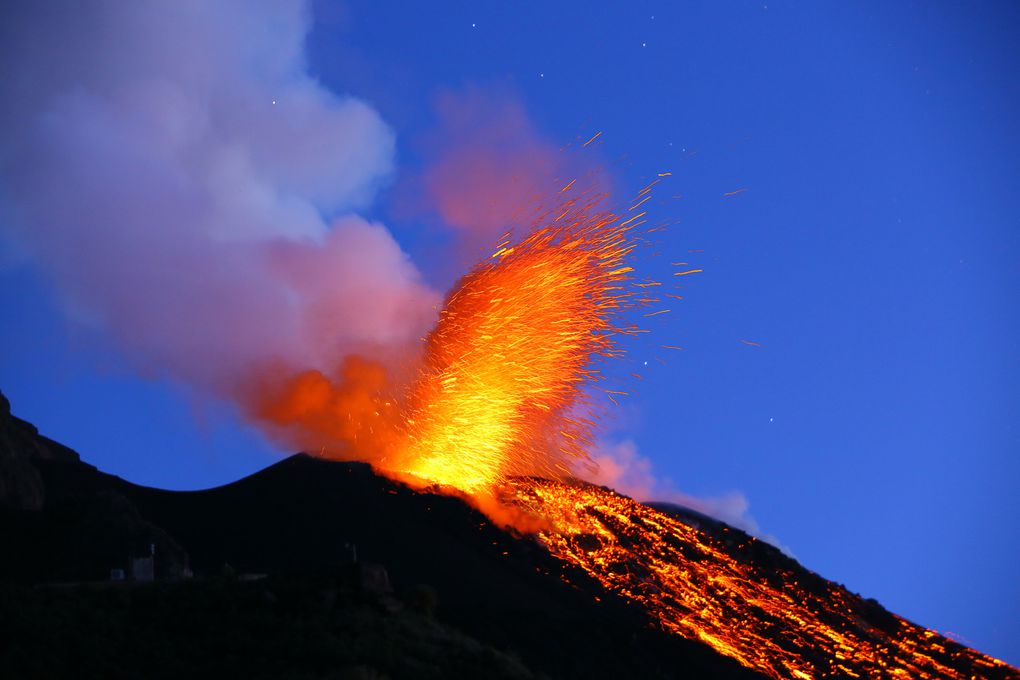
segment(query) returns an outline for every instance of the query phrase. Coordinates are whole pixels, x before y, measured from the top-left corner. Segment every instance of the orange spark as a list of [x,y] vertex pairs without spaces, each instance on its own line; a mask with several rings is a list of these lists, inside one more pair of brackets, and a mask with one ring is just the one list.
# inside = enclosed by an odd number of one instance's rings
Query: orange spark
[[537,533],[536,538],[553,556],[582,570],[616,595],[640,605],[663,629],[688,639],[698,640],[775,680],[810,678],[916,678],[921,680],[989,678],[1011,680],[1019,675],[1005,663],[966,648],[896,616],[832,583],[810,573],[800,582],[792,561],[746,534],[727,527],[722,530],[725,542],[670,515],[636,502],[609,489],[575,481],[567,482],[530,479],[512,479],[506,486],[506,501],[547,519],[551,527]]
[[[599,198],[582,197],[564,202],[547,213],[521,242],[480,264],[454,287],[441,311],[439,323],[426,340],[423,367],[407,399],[409,424],[401,450],[383,464],[389,469],[470,492],[489,488],[512,475],[535,475],[557,479],[562,462],[585,457],[592,440],[593,422],[585,389],[601,377],[594,362],[622,354],[616,335],[637,330],[623,321],[621,313],[640,304],[631,283],[633,268],[627,264],[636,246],[631,229],[615,215],[598,209]],[[609,399],[621,392],[606,390]]]
[[648,195],[630,207],[629,210],[633,210],[635,209],[647,201],[651,198],[651,195]]

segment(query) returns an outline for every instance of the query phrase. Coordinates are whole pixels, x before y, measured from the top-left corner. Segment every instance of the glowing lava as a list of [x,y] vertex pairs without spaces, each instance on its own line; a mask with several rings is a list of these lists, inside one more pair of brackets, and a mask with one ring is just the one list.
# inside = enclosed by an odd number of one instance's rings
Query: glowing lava
[[669,515],[603,488],[584,483],[520,478],[504,486],[507,501],[551,520],[554,528],[537,533],[537,540],[558,558],[583,570],[609,591],[641,606],[663,628],[686,638],[697,639],[746,666],[778,679],[843,678],[966,679],[1019,678],[1016,669],[907,621],[806,570],[775,550],[736,530],[721,529],[727,539],[720,540]]
[[406,443],[395,457],[383,466],[473,494],[513,475],[534,475],[556,479],[570,473],[569,462],[586,456],[594,427],[585,390],[601,378],[595,361],[619,355],[616,336],[636,330],[621,323],[620,313],[638,303],[627,260],[636,245],[630,233],[636,220],[621,221],[616,215],[597,210],[598,198],[568,200],[538,220],[536,229],[514,246],[506,237],[487,263],[482,263],[460,281],[447,299],[435,329],[427,338],[424,365],[408,401]]
[[571,473],[579,460],[586,460],[595,425],[591,392],[602,388],[599,362],[621,354],[618,337],[639,331],[623,318],[628,309],[655,301],[643,292],[654,283],[634,281],[630,260],[639,238],[633,231],[643,222],[643,211],[625,219],[599,208],[604,196],[571,189],[572,181],[518,243],[505,236],[492,255],[457,282],[440,311],[438,323],[425,340],[420,356],[400,379],[380,363],[349,355],[332,374],[316,370],[290,371],[285,367],[265,371],[253,389],[247,390],[250,413],[275,437],[330,458],[367,460],[379,469],[413,484],[443,484],[473,495],[490,492],[501,481],[516,474],[560,478]]

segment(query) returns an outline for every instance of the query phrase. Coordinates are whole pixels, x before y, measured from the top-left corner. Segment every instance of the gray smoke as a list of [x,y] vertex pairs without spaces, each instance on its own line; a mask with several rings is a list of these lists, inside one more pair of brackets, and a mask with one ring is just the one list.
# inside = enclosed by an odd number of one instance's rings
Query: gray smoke
[[5,3],[0,18],[0,224],[5,248],[35,262],[55,285],[70,319],[109,331],[139,367],[219,390],[229,389],[253,366],[269,362],[329,368],[350,351],[389,351],[415,341],[431,323],[438,295],[421,282],[418,272],[384,226],[357,217],[392,171],[395,136],[374,110],[360,100],[331,93],[308,74],[303,54],[311,16],[304,2],[98,1],[71,3]]

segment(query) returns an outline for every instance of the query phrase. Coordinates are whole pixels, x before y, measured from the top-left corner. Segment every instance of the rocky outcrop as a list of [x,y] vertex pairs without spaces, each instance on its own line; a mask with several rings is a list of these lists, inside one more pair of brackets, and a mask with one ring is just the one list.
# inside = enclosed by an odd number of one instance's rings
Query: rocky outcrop
[[0,578],[34,582],[94,580],[108,578],[111,569],[128,569],[131,558],[145,556],[155,547],[156,578],[180,578],[189,572],[188,554],[168,533],[144,517],[133,503],[119,491],[120,479],[100,472],[94,467],[83,462],[73,450],[39,434],[35,426],[10,414],[10,402],[0,393],[0,542],[4,546],[5,558],[0,564]]
[[11,415],[9,400],[0,392],[0,506],[21,510],[41,510],[45,501],[44,485],[39,472],[33,463],[35,428]]

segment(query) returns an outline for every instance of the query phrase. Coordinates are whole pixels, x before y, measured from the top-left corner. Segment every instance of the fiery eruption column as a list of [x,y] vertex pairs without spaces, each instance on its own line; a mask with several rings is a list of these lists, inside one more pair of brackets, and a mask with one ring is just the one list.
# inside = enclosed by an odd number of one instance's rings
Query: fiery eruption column
[[473,493],[513,476],[530,475],[556,479],[569,473],[569,462],[586,458],[594,427],[587,389],[601,379],[596,362],[620,354],[617,336],[637,330],[621,323],[620,314],[637,303],[627,260],[636,246],[631,234],[635,220],[621,221],[616,215],[598,210],[599,197],[580,197],[563,203],[537,220],[535,229],[515,246],[505,237],[490,258],[462,279],[448,297],[435,330],[428,336],[422,371],[408,398],[406,442],[388,468]]

